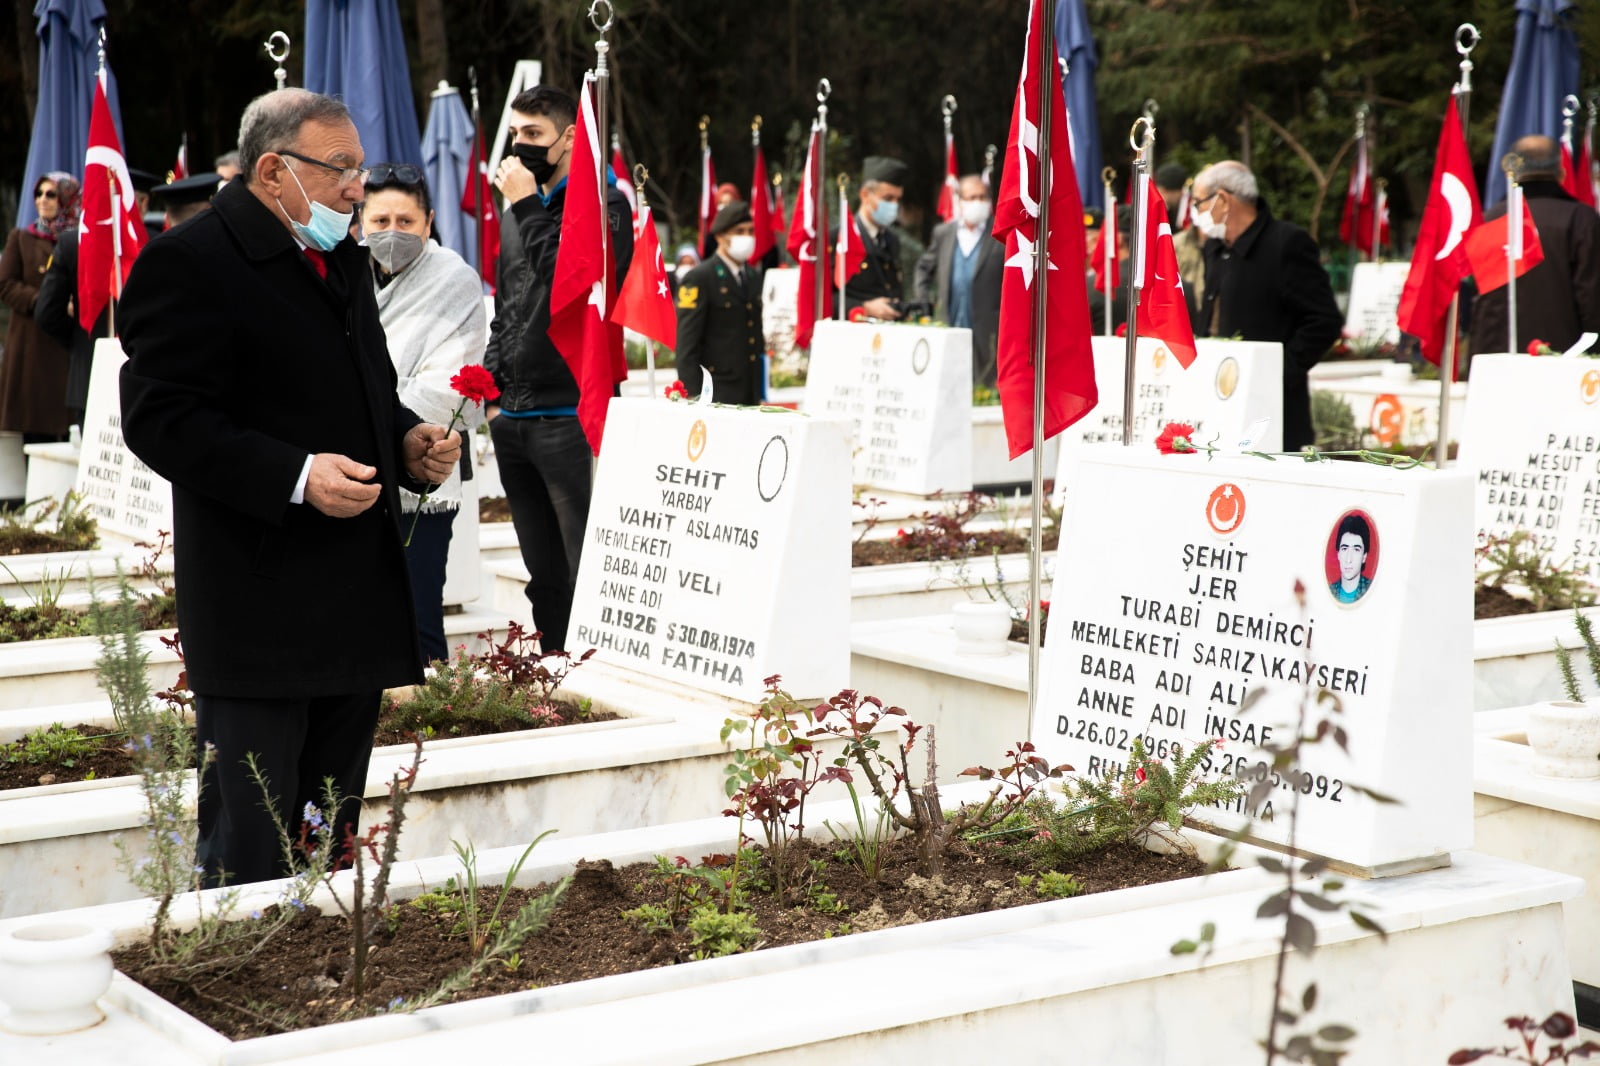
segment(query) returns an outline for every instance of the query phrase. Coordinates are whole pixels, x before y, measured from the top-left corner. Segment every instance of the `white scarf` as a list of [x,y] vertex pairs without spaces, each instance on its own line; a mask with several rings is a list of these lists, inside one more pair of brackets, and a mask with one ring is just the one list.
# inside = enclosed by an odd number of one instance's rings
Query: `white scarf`
[[[377,305],[397,377],[399,400],[426,421],[447,426],[462,398],[450,388],[450,379],[467,363],[482,363],[489,329],[479,276],[457,253],[428,240],[420,257],[376,292]],[[460,468],[429,495],[424,512],[455,511],[461,506]],[[469,448],[472,432],[485,419],[482,408],[468,400],[456,427]],[[420,496],[401,488],[402,508],[405,513],[416,512]]]

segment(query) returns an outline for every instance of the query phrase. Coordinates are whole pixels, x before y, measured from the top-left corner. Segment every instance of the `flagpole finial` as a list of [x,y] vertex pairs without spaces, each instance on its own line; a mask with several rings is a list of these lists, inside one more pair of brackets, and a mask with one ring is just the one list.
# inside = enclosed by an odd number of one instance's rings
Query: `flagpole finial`
[[[1145,157],[1153,144],[1155,136],[1155,126],[1152,115],[1142,115],[1132,123],[1129,138],[1130,146],[1136,154],[1135,167],[1145,164]],[[1144,130],[1141,136],[1141,126]]]
[[771,183],[781,189],[783,178],[781,171],[775,168],[771,173],[770,178]]
[[1101,177],[1104,184],[1109,186],[1113,184],[1117,175],[1116,171],[1113,167],[1107,166],[1102,169]]
[[848,181],[848,177],[846,173],[841,173],[837,176],[836,180],[839,191],[842,197],[846,192]]
[[1508,183],[1513,184],[1517,183],[1516,175],[1523,165],[1523,158],[1516,152],[1507,152],[1500,161],[1500,166],[1507,178]]
[[1476,27],[1470,23],[1463,23],[1458,26],[1455,36],[1455,48],[1462,58],[1459,65],[1460,71],[1460,78],[1454,91],[1458,94],[1471,92],[1471,73],[1474,67],[1469,55],[1482,38]]
[[708,147],[708,133],[710,120],[708,115],[702,114],[699,120],[698,126],[700,137],[700,146],[703,153]]
[[274,31],[263,45],[264,50],[268,56],[276,65],[274,72],[277,90],[285,89],[287,82],[287,71],[284,65],[291,52],[291,40],[284,31]]
[[952,117],[957,110],[958,106],[957,100],[955,96],[951,94],[946,94],[941,101],[941,110],[944,117],[948,118]]
[[98,71],[100,75],[104,75],[106,68],[106,43],[107,37],[106,30],[103,24],[99,27],[98,38]]
[[645,188],[648,178],[648,172],[643,164],[636,164],[633,169],[633,178],[638,204],[641,211],[648,206],[645,194]]
[[824,77],[819,79],[817,86],[816,95],[817,101],[819,105],[824,105],[831,94],[831,83],[828,78]]
[[1356,108],[1356,139],[1361,139],[1366,136],[1367,128],[1367,123],[1371,110],[1370,106],[1366,101],[1362,101]]
[[1148,121],[1153,128],[1154,120],[1160,109],[1158,102],[1152,98],[1146,98],[1143,104],[1143,108],[1141,117]]
[[[602,35],[608,32],[613,27],[615,20],[614,8],[610,0],[593,0],[588,11],[588,16],[596,31]],[[600,17],[600,12],[603,7],[605,15],[603,22]]]

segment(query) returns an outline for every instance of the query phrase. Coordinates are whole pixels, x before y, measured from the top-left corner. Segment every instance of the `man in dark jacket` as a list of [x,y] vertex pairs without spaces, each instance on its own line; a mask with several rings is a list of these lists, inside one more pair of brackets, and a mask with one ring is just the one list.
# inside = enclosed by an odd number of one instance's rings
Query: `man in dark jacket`
[[[1539,235],[1544,259],[1517,279],[1517,340],[1509,351],[1523,353],[1534,339],[1542,340],[1558,352],[1567,350],[1586,332],[1600,333],[1600,215],[1571,197],[1561,186],[1562,166],[1559,144],[1547,136],[1533,135],[1518,139],[1512,150],[1523,159],[1517,175]],[[1477,296],[1471,307],[1471,352],[1491,353],[1507,351],[1510,344],[1507,305],[1508,286]],[[1485,221],[1505,216],[1507,206],[1503,201],[1485,213]]]
[[676,369],[690,396],[700,396],[707,370],[712,382],[712,399],[723,404],[758,405],[762,400],[764,336],[762,330],[762,278],[760,269],[749,262],[754,246],[754,231],[748,203],[732,202],[720,208],[709,231],[716,247],[712,256],[686,273],[680,282],[676,302],[678,323]]
[[1300,227],[1274,218],[1260,193],[1253,173],[1240,162],[1226,161],[1209,166],[1194,179],[1193,196],[1194,223],[1207,238],[1205,284],[1195,335],[1282,343],[1283,353],[1283,448],[1294,452],[1314,443],[1307,376],[1341,333],[1343,322],[1315,241]]
[[905,282],[899,238],[895,225],[909,171],[905,163],[890,157],[869,157],[863,161],[863,181],[859,190],[859,208],[850,221],[855,225],[866,255],[860,270],[847,281],[842,295],[847,315],[853,320],[862,316],[885,320],[898,320],[904,313]]
[[977,174],[966,175],[959,179],[958,217],[934,227],[927,251],[918,260],[915,271],[914,298],[932,306],[934,317],[952,326],[968,328],[971,332],[972,384],[994,386],[996,378],[996,347],[1005,246],[991,237],[992,197],[987,186]]
[[[510,206],[504,215],[495,308],[485,360],[501,391],[497,413],[491,411],[490,432],[521,552],[530,577],[526,590],[544,651],[564,650],[591,491],[591,452],[576,415],[580,388],[548,334],[551,295],[575,133],[576,101],[562,90],[541,86],[519,93],[511,107],[512,154],[501,162],[494,181]],[[607,179],[607,218],[619,289],[632,255],[631,211],[608,168],[603,168]]]
[[[196,693],[196,739],[210,754],[200,784],[198,857],[208,884],[257,881],[286,874],[274,817],[296,840],[303,822],[326,818],[341,843],[355,830],[382,690],[423,679],[401,536],[398,486],[444,481],[460,458],[460,435],[426,423],[400,404],[363,250],[346,238],[351,209],[363,194],[362,147],[344,103],[300,89],[283,89],[257,99],[245,110],[239,135],[243,177],[218,192],[212,210],[151,242],[136,262],[118,312],[128,359],[121,376],[122,426],[129,448],[172,484],[178,612],[190,685]],[[273,794],[270,814],[242,761],[253,753]],[[336,812],[315,813],[329,778],[346,803]]]

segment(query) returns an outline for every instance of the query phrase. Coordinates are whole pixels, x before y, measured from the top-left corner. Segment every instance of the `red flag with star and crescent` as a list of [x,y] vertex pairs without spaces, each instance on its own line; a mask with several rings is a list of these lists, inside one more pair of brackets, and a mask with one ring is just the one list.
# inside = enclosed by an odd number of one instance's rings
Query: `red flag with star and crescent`
[[841,221],[836,235],[834,253],[833,285],[842,291],[854,275],[861,270],[867,259],[867,253],[855,219],[849,211],[846,190],[841,186],[839,190],[839,217]]
[[1397,323],[1401,330],[1419,338],[1424,356],[1438,366],[1441,362],[1446,342],[1446,323],[1449,307],[1463,280],[1472,272],[1463,238],[1480,222],[1481,207],[1476,183],[1455,102],[1452,98],[1447,105],[1436,154],[1436,162],[1410,266],[1398,306]]
[[[1087,292],[1082,280],[1086,251],[1082,218],[1083,210],[1071,155],[1060,79],[1052,77],[1046,87],[1038,85],[1040,50],[1053,47],[1050,27],[1044,25],[1041,0],[1031,0],[1026,45],[1006,150],[1009,164],[1004,167],[995,214],[994,235],[1006,249],[997,350],[997,382],[1011,459],[1033,448],[1035,245],[1038,234],[1040,164],[1050,166],[1049,230],[1045,258],[1049,272],[1043,349],[1045,361],[1044,438],[1056,435],[1089,412],[1097,403]],[[1049,158],[1041,160],[1037,151],[1044,105],[1050,108],[1051,137]]]
[[462,211],[476,220],[478,260],[478,271],[490,294],[495,293],[500,244],[500,226],[485,154],[481,121],[476,124],[472,150],[460,205]]
[[677,319],[656,230],[648,203],[641,203],[639,210],[636,244],[631,266],[619,292],[609,321],[648,337],[670,349],[675,349]]
[[605,194],[604,159],[598,139],[593,100],[594,74],[588,73],[581,91],[557,257],[552,284],[548,336],[563,358],[579,387],[578,418],[593,452],[599,455],[607,410],[615,385],[627,377],[621,327],[606,321],[616,290],[614,258],[602,198]]
[[1146,175],[1146,216],[1141,242],[1143,246],[1133,269],[1142,277],[1138,323],[1141,333],[1159,339],[1186,369],[1195,361],[1197,354],[1187,303],[1178,266],[1171,225],[1164,202]]
[[755,243],[750,262],[760,263],[764,256],[776,246],[776,232],[771,207],[771,185],[768,179],[764,154],[758,141],[754,147],[754,165],[749,202]]
[[959,212],[959,178],[957,158],[953,138],[953,132],[946,131],[944,135],[946,170],[939,196],[937,207],[938,218],[946,222],[954,220]]
[[92,334],[99,316],[110,302],[119,299],[136,257],[149,240],[134,198],[134,189],[107,102],[105,72],[101,71],[96,83],[84,169],[81,215],[79,220],[78,297],[78,321],[85,331]]
[[612,152],[610,162],[610,168],[617,181],[617,187],[628,202],[636,236],[640,223],[640,210],[635,191],[618,138],[613,137]]
[[832,311],[832,286],[822,285],[822,312],[817,313],[815,294],[819,252],[825,242],[826,224],[825,204],[818,199],[816,182],[821,153],[823,149],[821,128],[813,121],[808,151],[793,213],[787,248],[798,264],[798,279],[794,343],[797,348],[809,348],[816,320],[828,318]]
[[702,147],[701,158],[701,173],[702,183],[698,211],[698,249],[702,255],[709,255],[715,244],[709,234],[717,210],[715,192],[717,183],[711,149],[707,145]]

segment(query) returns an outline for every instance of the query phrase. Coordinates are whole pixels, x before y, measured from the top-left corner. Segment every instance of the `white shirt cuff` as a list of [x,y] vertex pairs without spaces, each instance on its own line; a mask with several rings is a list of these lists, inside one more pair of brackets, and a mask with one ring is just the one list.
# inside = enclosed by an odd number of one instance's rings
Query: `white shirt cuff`
[[314,457],[308,454],[290,500],[292,504],[304,504],[304,494]]

